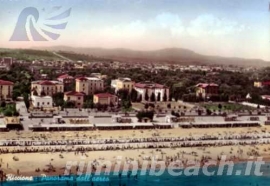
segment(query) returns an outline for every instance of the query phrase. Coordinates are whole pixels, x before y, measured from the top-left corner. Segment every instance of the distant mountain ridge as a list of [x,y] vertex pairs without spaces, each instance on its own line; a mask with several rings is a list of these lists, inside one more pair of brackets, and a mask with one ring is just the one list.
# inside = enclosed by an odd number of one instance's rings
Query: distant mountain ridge
[[212,56],[202,55],[195,52],[187,49],[177,48],[167,48],[158,50],[148,51],[139,51],[121,48],[112,49],[96,48],[79,48],[64,46],[54,46],[56,47],[51,47],[33,48],[35,49],[53,51],[61,51],[74,53],[87,55],[115,60],[122,61],[131,62],[154,63],[174,63],[186,65],[201,65],[205,64],[212,65],[214,64],[219,65],[233,65],[247,67],[247,66],[260,67],[264,67],[270,65],[269,61],[265,61],[260,59],[253,59],[233,58],[216,56]]

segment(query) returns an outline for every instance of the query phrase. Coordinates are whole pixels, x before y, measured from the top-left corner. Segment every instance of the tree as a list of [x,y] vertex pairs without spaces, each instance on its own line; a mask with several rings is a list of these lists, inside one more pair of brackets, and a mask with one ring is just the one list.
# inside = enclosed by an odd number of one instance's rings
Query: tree
[[[38,96],[37,90],[35,88],[33,91],[33,95],[36,96]],[[45,93],[44,92],[44,94],[45,94]]]
[[137,113],[136,116],[138,118],[138,122],[142,122],[143,117],[144,118],[147,118],[151,120],[149,121],[153,121],[154,116],[154,112],[152,111],[141,111]]
[[136,102],[138,98],[138,94],[136,90],[134,89],[132,89],[130,95],[131,100],[132,102]]
[[168,93],[164,92],[163,99],[164,102],[168,101],[167,100],[167,94]]
[[149,100],[148,89],[146,89],[145,96],[145,101],[148,101]]
[[46,96],[46,93],[43,91],[41,91],[40,96]]
[[128,100],[126,101],[122,101],[121,104],[122,108],[126,109],[126,110],[131,108],[132,105],[130,101]]
[[3,114],[5,115],[3,116],[10,117],[12,116],[12,111],[10,109],[6,109]]
[[118,90],[117,94],[120,99],[123,100],[128,100],[129,98],[129,91],[126,89],[121,89],[119,90]]
[[75,103],[71,101],[67,101],[66,104],[66,108],[74,108],[75,107]]
[[29,99],[29,95],[26,93],[24,93],[23,96],[24,101],[27,109],[29,109],[30,105]]
[[18,99],[16,98],[19,97],[21,94],[19,90],[15,89],[14,91],[13,89],[12,95],[12,99],[14,100]]
[[154,92],[152,92],[150,100],[152,101],[150,102],[155,102],[156,101]]
[[6,106],[6,102],[4,101],[2,101],[0,106],[3,108],[7,107]]
[[55,104],[55,106],[63,106],[64,102],[64,93],[62,93],[58,92],[58,93],[53,94],[52,99],[53,97],[53,101]]
[[138,100],[136,101],[141,102],[142,100],[142,95],[139,95]]
[[161,100],[161,93],[159,92],[157,97],[157,101],[160,102]]
[[92,108],[90,109],[94,108],[94,104],[92,99],[88,99],[90,100],[85,100],[84,105],[83,103],[83,108]]
[[222,105],[220,104],[218,104],[218,107],[220,111],[222,109]]
[[209,109],[207,109],[206,112],[207,115],[211,115],[212,113],[213,112]]

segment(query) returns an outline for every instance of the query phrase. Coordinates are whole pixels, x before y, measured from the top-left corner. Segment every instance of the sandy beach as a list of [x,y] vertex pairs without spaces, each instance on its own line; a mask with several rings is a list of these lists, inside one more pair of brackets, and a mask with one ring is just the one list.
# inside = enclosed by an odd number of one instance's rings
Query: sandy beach
[[[178,160],[187,163],[188,160],[193,160],[199,162],[203,159],[206,160],[216,160],[226,154],[227,160],[240,161],[244,161],[251,156],[255,157],[262,157],[267,161],[270,157],[270,144],[257,144],[255,145],[220,146],[200,147],[176,148],[140,149],[132,150],[132,149],[105,151],[95,151],[79,153],[77,152],[66,152],[22,153],[18,153],[0,154],[1,166],[5,173],[11,174],[30,175],[32,176],[44,174],[49,175],[56,175],[63,174],[65,169],[66,163],[69,161],[85,162],[86,163],[96,161],[100,162],[99,166],[106,166],[106,161],[110,161],[114,165],[121,159],[122,163],[130,161],[137,161],[139,165],[145,160],[155,159],[167,161],[171,159]],[[270,131],[270,127],[265,127],[263,128],[230,128],[222,129],[218,128],[208,129],[180,129],[182,128],[163,130],[150,130],[140,131],[136,130],[120,131],[93,131],[77,132],[31,133],[23,132],[19,133],[13,132],[5,133],[1,133],[0,139],[11,139],[15,140],[20,138],[21,140],[34,139],[48,140],[49,139],[95,139],[106,138],[110,139],[133,138],[143,138],[156,136],[161,137],[168,137],[212,135],[255,134],[268,134]],[[44,172],[49,166],[53,167],[54,171]],[[76,166],[74,166],[71,173],[76,173]],[[19,149],[23,147],[15,147]]]
[[[258,146],[241,146],[237,147],[233,146],[219,147],[195,148],[183,148],[169,149],[158,151],[152,149],[136,150],[114,151],[107,152],[101,151],[90,152],[83,154],[75,154],[74,152],[54,153],[45,153],[23,154],[5,154],[1,155],[1,164],[3,169],[6,173],[13,174],[17,174],[17,170],[19,169],[21,175],[36,176],[43,174],[50,175],[55,175],[64,174],[65,166],[68,161],[75,161],[88,163],[96,160],[101,162],[105,162],[104,164],[100,164],[100,166],[106,165],[106,161],[110,161],[114,163],[121,157],[123,161],[133,160],[141,162],[145,159],[153,157],[157,158],[160,160],[164,160],[167,158],[181,159],[180,160],[185,162],[188,160],[200,161],[202,157],[206,157],[210,160],[215,160],[222,155],[226,155],[228,160],[233,160],[234,162],[243,161],[249,158],[254,151],[258,152],[260,157],[264,157],[265,161],[269,160],[270,156],[269,154],[270,150],[270,145],[260,145]],[[42,170],[47,168],[51,164],[55,168],[55,172],[43,172]],[[13,159],[14,155],[20,159],[18,161],[14,161]],[[76,166],[73,166],[72,173],[76,173]],[[34,171],[39,168],[41,171],[39,172]]]
[[13,140],[42,139],[55,139],[53,140],[62,139],[96,139],[100,138],[107,139],[135,138],[144,138],[156,136],[165,137],[193,136],[200,135],[219,135],[252,133],[270,132],[270,126],[263,127],[259,127],[237,128],[195,128],[187,129],[179,128],[159,130],[119,130],[101,131],[95,130],[97,131],[69,131],[65,132],[61,131],[53,132],[33,132],[29,131],[17,132],[12,131],[10,132],[0,134],[0,140]]

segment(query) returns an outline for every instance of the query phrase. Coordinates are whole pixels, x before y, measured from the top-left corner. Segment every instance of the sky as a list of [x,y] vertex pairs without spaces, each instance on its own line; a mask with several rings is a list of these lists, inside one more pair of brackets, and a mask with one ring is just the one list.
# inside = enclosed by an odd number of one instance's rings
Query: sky
[[[136,50],[153,50],[176,47],[189,49],[201,54],[208,55],[215,55],[227,57],[256,58],[270,61],[270,17],[269,4],[270,0],[0,0],[0,47],[7,48],[21,48],[55,46],[61,45],[76,47],[124,48]],[[21,30],[25,30],[30,41],[10,41],[12,35],[19,26]],[[29,13],[24,20],[18,18],[21,12],[27,7],[32,7],[38,11],[39,15],[38,19]],[[47,41],[35,41],[30,31],[31,22],[36,29]],[[70,15],[61,19],[47,20],[71,9]],[[42,32],[44,30],[61,35],[56,39],[52,39]],[[67,23],[65,29],[56,29],[45,25],[57,25]]]

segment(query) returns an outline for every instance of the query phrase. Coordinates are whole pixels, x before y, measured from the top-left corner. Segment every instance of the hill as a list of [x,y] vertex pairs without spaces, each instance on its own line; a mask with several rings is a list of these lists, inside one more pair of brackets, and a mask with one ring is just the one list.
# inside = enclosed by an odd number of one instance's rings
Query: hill
[[18,59],[16,60],[21,60],[30,61],[28,62],[35,60],[42,60],[40,59],[49,60],[57,60],[61,59],[61,58],[57,56],[50,51],[35,50],[29,49],[10,49],[0,48],[0,58],[3,57],[10,57]]
[[257,59],[230,58],[223,57],[217,56],[212,56],[202,55],[190,50],[179,48],[168,48],[159,50],[149,51],[138,51],[126,49],[119,48],[115,49],[93,48],[79,48],[63,46],[55,46],[57,47],[39,48],[37,49],[52,51],[61,51],[63,55],[63,53],[74,53],[78,54],[91,56],[93,58],[109,59],[114,60],[129,62],[155,63],[176,63],[186,65],[199,65],[203,64],[210,65],[216,64],[217,65],[228,65],[245,66],[264,67],[269,65],[268,61]]

